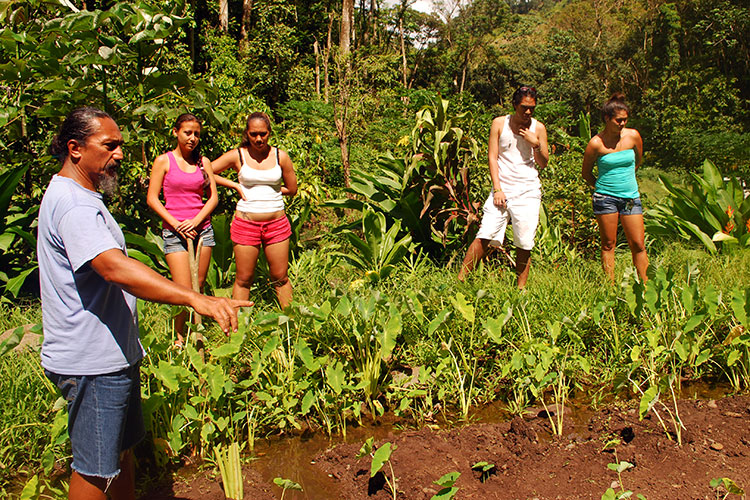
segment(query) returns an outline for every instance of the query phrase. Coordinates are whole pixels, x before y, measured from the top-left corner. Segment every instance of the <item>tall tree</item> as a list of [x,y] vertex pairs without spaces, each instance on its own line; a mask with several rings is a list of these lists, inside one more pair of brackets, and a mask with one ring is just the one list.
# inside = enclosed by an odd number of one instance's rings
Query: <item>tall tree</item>
[[339,94],[334,110],[334,116],[341,153],[342,164],[344,172],[345,187],[349,187],[350,181],[349,138],[348,123],[349,125],[350,83],[352,64],[352,53],[351,49],[354,14],[354,0],[342,0],[342,11],[339,38],[339,51],[337,62]]

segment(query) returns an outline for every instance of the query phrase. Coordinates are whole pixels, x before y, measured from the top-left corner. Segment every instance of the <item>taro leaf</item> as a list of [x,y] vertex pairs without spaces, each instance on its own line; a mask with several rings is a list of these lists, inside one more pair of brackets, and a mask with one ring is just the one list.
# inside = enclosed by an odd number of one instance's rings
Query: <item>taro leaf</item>
[[374,437],[369,437],[363,444],[356,456],[357,459],[359,459],[370,454],[371,454],[373,447]]
[[297,483],[288,479],[277,477],[273,479],[274,484],[280,487],[284,490],[291,490],[304,491],[300,484]]
[[238,332],[230,335],[229,341],[210,351],[212,360],[216,360],[233,356],[238,353],[245,338],[245,334]]
[[429,324],[428,329],[428,337],[431,337],[436,330],[443,324],[451,313],[451,311],[447,308],[438,313]]
[[489,471],[495,467],[496,466],[485,461],[481,461],[472,465],[471,469],[474,470],[485,472]]
[[338,361],[335,365],[332,363],[326,366],[326,375],[327,381],[336,394],[341,394],[343,383],[344,385],[345,376],[342,363]]
[[306,368],[311,371],[314,371],[318,369],[320,365],[315,359],[314,353],[303,338],[300,338],[297,343],[296,347],[296,351],[298,356],[303,362]]
[[736,484],[733,480],[729,478],[724,477],[722,478],[715,478],[710,481],[710,486],[715,489],[722,485],[726,489],[728,494],[744,495],[744,490]]
[[381,344],[380,357],[384,362],[389,358],[396,344],[397,337],[401,334],[402,328],[402,321],[400,313],[396,308],[392,307],[390,310],[390,316],[379,339]]
[[457,471],[453,471],[442,476],[437,480],[433,483],[443,488],[449,488],[453,486],[458,478],[461,474]]
[[38,480],[38,476],[35,474],[25,485],[22,491],[20,496],[20,500],[30,500],[39,498],[40,492],[40,485]]
[[10,335],[9,337],[0,344],[0,356],[3,356],[18,345],[22,339],[24,335],[24,327],[21,326],[16,328]]
[[13,295],[13,297],[17,297],[20,290],[28,276],[35,271],[38,267],[38,265],[33,265],[33,266],[24,270],[16,276],[8,280],[5,287],[6,291]]
[[314,403],[316,398],[312,390],[309,390],[304,396],[302,400],[301,411],[302,415],[306,415]]
[[430,500],[449,500],[453,499],[459,488],[455,487],[445,487],[432,496]]
[[373,455],[370,474],[372,478],[379,472],[385,463],[385,462],[389,460],[393,450],[397,447],[388,442],[386,442],[381,446],[377,449]]
[[743,291],[738,289],[733,290],[732,301],[732,310],[737,321],[747,328],[750,328],[750,288]]
[[608,488],[603,495],[602,494],[601,500],[617,500],[617,497],[615,492],[613,488]]
[[475,310],[473,305],[467,302],[466,297],[460,292],[450,299],[456,310],[461,313],[461,314],[466,321],[470,323],[473,323],[475,319]]
[[658,400],[658,387],[654,385],[650,387],[647,391],[645,391],[641,398],[639,408],[639,415],[640,419],[643,419],[653,407]]

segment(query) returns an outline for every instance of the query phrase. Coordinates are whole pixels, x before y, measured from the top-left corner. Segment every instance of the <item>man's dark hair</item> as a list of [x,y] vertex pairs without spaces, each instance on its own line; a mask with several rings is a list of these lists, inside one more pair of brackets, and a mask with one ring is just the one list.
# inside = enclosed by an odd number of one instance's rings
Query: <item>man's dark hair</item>
[[84,145],[89,137],[96,132],[94,119],[108,118],[112,119],[109,114],[94,107],[81,107],[70,112],[64,121],[57,136],[56,135],[52,141],[49,148],[50,154],[61,162],[64,162],[68,155],[67,143],[71,140],[75,140]]
[[524,85],[518,88],[514,93],[512,98],[513,106],[519,105],[523,97],[532,97],[536,102],[537,96],[537,90],[533,87]]

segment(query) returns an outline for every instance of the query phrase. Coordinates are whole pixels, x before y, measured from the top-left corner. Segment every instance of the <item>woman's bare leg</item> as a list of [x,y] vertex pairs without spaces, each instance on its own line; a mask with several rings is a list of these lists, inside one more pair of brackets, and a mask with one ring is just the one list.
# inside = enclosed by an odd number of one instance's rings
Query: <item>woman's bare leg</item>
[[599,228],[601,244],[601,254],[602,266],[605,274],[611,283],[614,283],[615,248],[616,244],[617,228],[619,217],[619,213],[612,213],[610,214],[601,214],[596,216]]
[[253,282],[254,274],[260,252],[260,246],[251,246],[235,244],[234,249],[236,268],[236,278],[233,288],[232,297],[236,299],[248,300],[251,286]]
[[635,214],[631,215],[625,215],[621,216],[620,220],[630,248],[634,265],[642,282],[647,281],[647,270],[649,263],[648,257],[645,248],[645,230],[642,214]]
[[269,271],[272,284],[276,292],[280,307],[283,309],[290,305],[292,298],[293,289],[288,277],[289,243],[289,239],[268,245],[263,248],[269,265]]

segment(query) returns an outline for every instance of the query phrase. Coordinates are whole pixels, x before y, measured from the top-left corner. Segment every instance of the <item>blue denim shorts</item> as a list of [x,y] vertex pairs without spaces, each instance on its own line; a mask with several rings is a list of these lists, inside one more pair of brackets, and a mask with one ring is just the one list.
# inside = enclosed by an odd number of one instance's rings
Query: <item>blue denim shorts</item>
[[618,213],[621,215],[637,215],[643,213],[640,197],[634,198],[622,198],[613,196],[606,194],[595,192],[592,196],[593,211],[595,215],[600,215]]
[[120,474],[120,456],[122,451],[132,448],[145,437],[145,430],[141,405],[139,363],[128,368],[108,374],[85,376],[59,375],[45,370],[45,374],[60,390],[67,402],[68,412],[68,430],[71,442],[73,459],[72,468],[81,475],[111,479]]
[[[187,241],[181,237],[178,233],[168,229],[163,229],[162,235],[164,242],[164,253],[167,254],[175,252],[187,251]],[[202,230],[194,240],[194,244],[197,246],[198,239],[203,236],[203,246],[210,247],[215,246],[215,242],[214,231],[211,225],[209,225]]]

